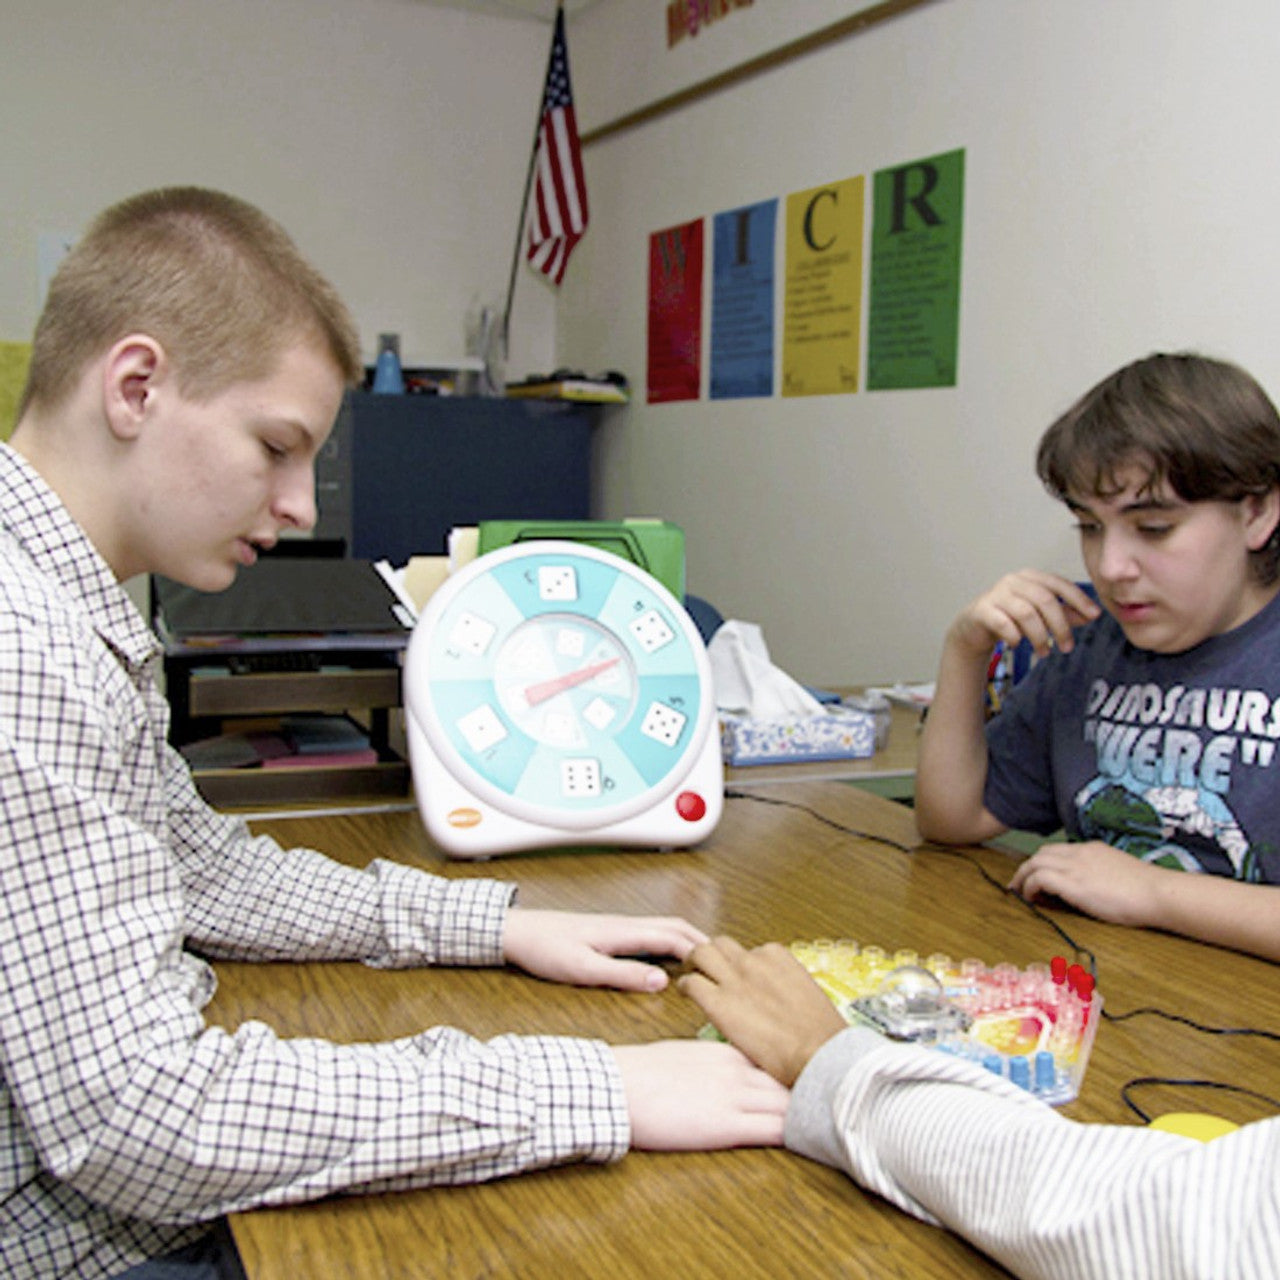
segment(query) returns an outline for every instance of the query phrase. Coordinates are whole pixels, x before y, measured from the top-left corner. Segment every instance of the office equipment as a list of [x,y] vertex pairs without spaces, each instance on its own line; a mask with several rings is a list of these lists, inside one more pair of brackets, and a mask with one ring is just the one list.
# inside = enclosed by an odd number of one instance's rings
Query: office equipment
[[[163,652],[166,690],[171,709],[170,741],[180,749],[187,748],[196,786],[209,803],[225,807],[320,800],[355,800],[408,794],[409,767],[393,746],[390,715],[401,707],[401,655],[405,640],[384,635],[375,644],[349,649],[324,648],[313,670],[234,667],[235,645],[212,652],[200,646],[168,641]],[[297,714],[355,716],[360,721],[373,761],[362,746],[358,754],[291,762],[294,767],[252,767],[256,762],[232,741],[210,742],[227,734],[279,734],[281,717]],[[305,653],[308,637],[298,637],[293,653]],[[257,764],[266,764],[267,757],[259,754]]]
[[[170,741],[188,755],[197,787],[210,803],[226,806],[407,795],[410,770],[392,744],[392,713],[401,706],[401,658],[410,634],[399,600],[370,563],[339,558],[271,557],[241,571],[232,587],[221,593],[204,593],[160,577],[152,578],[152,624],[162,643],[165,690],[171,708]],[[347,734],[343,749],[283,761],[307,753],[279,746],[317,732],[323,716],[349,720],[360,741]]]
[[582,543],[537,540],[492,551],[455,573],[430,597],[408,648],[405,677],[406,730],[419,806],[432,837],[453,856],[471,858],[552,845],[684,846],[696,843],[713,830],[721,812],[723,784],[708,663],[700,635],[678,601],[656,579],[620,557]]
[[318,536],[342,541],[353,557],[402,565],[413,555],[443,553],[450,529],[492,519],[586,520],[590,515],[592,429],[601,410],[591,405],[472,397],[419,395],[385,396],[355,391],[348,394],[330,437],[317,461]]
[[[658,1274],[767,1280],[780,1276],[940,1276],[1007,1280],[1007,1271],[945,1231],[907,1217],[829,1168],[779,1150],[741,1150],[715,1153],[633,1153],[613,1166],[567,1166],[484,1184],[341,1198],[235,1214],[232,1227],[252,1280],[415,1280],[424,1275],[651,1280]],[[638,857],[625,852],[542,853],[508,867],[525,907],[681,914],[711,935],[726,933],[745,943],[848,936],[875,939],[888,950],[909,946],[1027,966],[1062,944],[1050,926],[959,859],[918,847],[910,854],[876,841],[881,835],[912,847],[916,839],[910,810],[837,782],[794,782],[749,788],[768,803],[730,797],[717,830],[697,849]],[[374,970],[354,964],[221,964],[209,1018],[224,1028],[263,1018],[283,1035],[362,1041],[411,1035],[430,1025],[452,1025],[482,1039],[509,1032],[577,1034],[619,1044],[693,1035],[705,1019],[673,985],[656,996],[567,988],[500,969]],[[1274,964],[1169,935],[1101,923],[1062,909],[1048,913],[1095,955],[1111,1012],[1154,1006],[1217,1026],[1274,1026]],[[1105,1021],[1097,1036],[1081,1096],[1061,1109],[1070,1118],[1115,1124],[1134,1123],[1120,1089],[1135,1077],[1235,1080],[1274,1097],[1280,1086],[1274,1043],[1261,1037],[1210,1036],[1157,1016]],[[411,812],[255,823],[253,830],[328,851],[354,866],[366,864],[372,853],[453,878],[473,876],[477,868],[445,858]],[[1203,1091],[1157,1084],[1143,1096],[1155,1113],[1205,1110]],[[1264,1115],[1265,1105],[1222,1093],[1212,1108],[1236,1123]],[[966,851],[1001,884],[1013,865],[1007,854],[985,847]]]
[[[340,644],[344,637],[404,633],[411,624],[394,593],[370,562],[336,557],[280,556],[266,557],[239,571],[233,583],[223,591],[204,592],[158,575],[152,578],[153,616],[160,633],[169,639],[212,643],[233,637],[242,642],[307,634]],[[245,653],[254,646],[245,642],[240,648]]]

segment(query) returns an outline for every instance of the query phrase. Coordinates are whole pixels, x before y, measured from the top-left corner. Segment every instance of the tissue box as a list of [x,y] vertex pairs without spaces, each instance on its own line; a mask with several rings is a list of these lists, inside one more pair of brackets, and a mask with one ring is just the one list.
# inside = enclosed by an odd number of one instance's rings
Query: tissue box
[[877,742],[877,721],[873,712],[842,706],[835,706],[821,713],[785,719],[765,719],[721,713],[721,739],[723,760],[730,765],[770,764],[869,757],[875,753]]

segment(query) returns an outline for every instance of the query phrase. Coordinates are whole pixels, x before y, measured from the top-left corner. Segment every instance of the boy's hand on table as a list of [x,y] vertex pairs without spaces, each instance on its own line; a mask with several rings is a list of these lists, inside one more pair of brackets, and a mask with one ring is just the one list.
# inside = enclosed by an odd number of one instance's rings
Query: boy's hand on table
[[633,958],[640,955],[669,956],[681,961],[707,936],[687,921],[676,917],[647,917],[510,908],[503,931],[504,959],[535,976],[580,986],[606,986],[628,991],[657,992],[668,986],[668,975],[660,966]]
[[997,641],[1014,648],[1025,638],[1038,656],[1046,656],[1053,647],[1068,653],[1073,645],[1072,629],[1099,616],[1100,607],[1080,586],[1061,576],[1033,569],[1024,569],[1006,576],[968,605],[953,622],[949,634],[952,641],[979,656],[987,655]]
[[774,942],[749,951],[730,938],[721,937],[696,947],[688,959],[694,971],[678,979],[679,989],[695,1001],[723,1035],[785,1086],[793,1084],[816,1051],[829,1039],[846,1028],[847,1023],[789,949]]
[[632,1130],[632,1146],[642,1150],[706,1150],[746,1146],[781,1146],[790,1092],[731,1045],[707,1040],[695,1039],[616,1047],[613,1051],[621,1073]]
[[1050,895],[1099,920],[1133,926],[1149,926],[1156,923],[1158,880],[1163,876],[1183,876],[1187,873],[1154,866],[1099,840],[1077,843],[1047,843],[1020,864],[1007,887],[1029,901]]

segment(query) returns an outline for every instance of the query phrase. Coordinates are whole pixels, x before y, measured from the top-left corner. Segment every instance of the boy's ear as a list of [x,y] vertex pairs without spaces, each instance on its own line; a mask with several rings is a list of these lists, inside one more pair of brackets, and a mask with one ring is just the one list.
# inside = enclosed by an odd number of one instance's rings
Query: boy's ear
[[1275,534],[1280,523],[1280,488],[1274,486],[1262,495],[1252,495],[1246,498],[1248,516],[1247,535],[1248,543],[1250,551],[1256,551],[1265,547]]
[[168,363],[164,350],[156,340],[145,334],[132,334],[116,342],[107,354],[102,368],[104,412],[113,435],[122,440],[131,439],[138,433],[153,402],[158,385],[168,371]]

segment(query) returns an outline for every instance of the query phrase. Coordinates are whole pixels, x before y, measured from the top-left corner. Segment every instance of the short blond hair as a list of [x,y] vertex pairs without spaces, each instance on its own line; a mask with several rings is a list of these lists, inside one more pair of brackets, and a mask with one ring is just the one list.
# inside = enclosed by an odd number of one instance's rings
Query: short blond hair
[[129,333],[145,333],[161,343],[172,361],[179,389],[192,399],[207,400],[236,383],[268,377],[288,346],[311,337],[324,344],[346,383],[356,384],[364,375],[356,324],[332,285],[305,259],[283,228],[253,205],[230,195],[197,187],[173,187],[135,195],[101,212],[55,273],[36,331],[19,417],[30,407],[55,408],[70,392],[87,363]]

